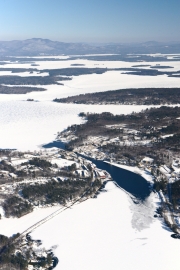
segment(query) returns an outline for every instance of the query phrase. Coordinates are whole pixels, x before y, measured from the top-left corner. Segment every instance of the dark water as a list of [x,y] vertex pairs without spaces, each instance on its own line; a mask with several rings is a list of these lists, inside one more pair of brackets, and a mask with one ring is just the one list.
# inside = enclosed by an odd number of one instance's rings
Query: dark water
[[[93,162],[99,169],[106,170],[111,176],[114,181],[116,181],[119,186],[128,192],[136,197],[137,199],[144,200],[150,195],[151,191],[151,187],[149,183],[141,176],[140,175],[118,167],[112,165],[99,160],[97,160],[78,154],[78,155],[83,157]],[[57,147],[58,148],[65,149],[65,145],[63,142],[59,141],[54,141],[50,143],[43,146],[45,148]]]
[[143,177],[138,174],[129,171],[112,165],[99,160],[95,160],[91,158],[87,158],[87,157],[80,155],[83,157],[93,162],[99,169],[106,170],[111,176],[114,181],[116,181],[119,186],[136,197],[137,198],[141,200],[144,200],[150,195],[151,191],[151,186]]
[[57,266],[59,261],[57,257],[53,257],[53,266],[47,269],[50,270],[54,270],[52,269],[56,268],[56,266]]
[[65,144],[63,142],[59,141],[53,141],[53,142],[46,144],[41,147],[46,148],[50,148],[55,147],[63,149],[65,149]]

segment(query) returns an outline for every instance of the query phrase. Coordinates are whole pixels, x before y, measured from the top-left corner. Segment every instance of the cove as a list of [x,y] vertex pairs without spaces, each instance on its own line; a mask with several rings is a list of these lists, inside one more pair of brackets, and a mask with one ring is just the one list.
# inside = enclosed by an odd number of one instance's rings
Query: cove
[[50,148],[56,147],[61,149],[65,149],[65,143],[64,143],[60,141],[54,141],[47,144],[43,145],[42,146],[42,147],[47,149]]
[[[134,196],[139,200],[144,201],[150,194],[152,190],[150,183],[140,175],[124,169],[115,166],[107,163],[101,160],[97,160],[83,155],[78,153],[75,153],[78,155],[84,158],[93,162],[99,169],[106,170],[111,176],[114,181],[122,188],[126,191]],[[64,143],[60,141],[54,141],[50,143],[42,146],[45,148],[50,148],[55,147],[63,149],[67,148],[66,147],[65,143]]]
[[129,193],[136,197],[138,199],[143,201],[150,195],[151,191],[151,186],[149,182],[140,175],[124,169],[112,165],[100,160],[96,160],[92,158],[87,157],[83,155],[76,153],[77,154],[82,157],[93,162],[99,169],[105,170],[110,174],[112,178],[118,185]]

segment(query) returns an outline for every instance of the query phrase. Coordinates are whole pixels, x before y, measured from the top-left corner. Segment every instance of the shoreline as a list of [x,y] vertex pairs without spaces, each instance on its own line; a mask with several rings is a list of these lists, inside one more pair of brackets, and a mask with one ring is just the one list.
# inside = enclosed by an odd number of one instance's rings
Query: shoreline
[[113,162],[112,163],[107,161],[103,161],[106,163],[110,165],[114,165],[113,166],[127,170],[136,174],[139,174],[141,176],[147,181],[151,184],[155,183],[154,182],[153,179],[154,177],[150,174],[147,173],[143,170],[142,170],[136,166],[131,166],[118,164]]

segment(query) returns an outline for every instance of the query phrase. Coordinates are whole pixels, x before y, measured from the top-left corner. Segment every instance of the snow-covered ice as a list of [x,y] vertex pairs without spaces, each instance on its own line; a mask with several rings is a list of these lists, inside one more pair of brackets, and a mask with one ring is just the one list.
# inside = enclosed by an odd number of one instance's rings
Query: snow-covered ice
[[[51,102],[55,98],[61,98],[73,95],[103,91],[128,88],[151,87],[179,87],[180,78],[170,78],[165,75],[159,76],[142,76],[122,74],[120,71],[109,71],[103,74],[93,74],[89,75],[73,76],[71,81],[62,81],[65,85],[37,85],[37,87],[43,87],[47,89],[47,91],[39,92],[33,92],[25,94],[12,95],[0,94],[0,110],[1,108],[0,123],[1,132],[0,135],[0,148],[17,148],[23,150],[30,150],[37,149],[40,145],[48,143],[54,140],[58,131],[65,129],[68,125],[81,123],[81,119],[78,117],[78,113],[83,111],[88,112],[99,112],[108,111],[116,114],[136,112],[149,106],[135,106],[91,105],[59,104]],[[133,65],[134,63],[118,61],[106,61],[72,60],[64,61],[40,61],[38,68],[43,70],[45,68],[58,68],[70,65],[73,63],[83,63],[88,67],[92,67],[96,64],[109,67],[125,67]],[[21,64],[17,63],[11,63],[6,65],[6,67],[30,67],[30,63]],[[27,102],[26,99],[33,99],[40,102]],[[176,62],[173,62],[174,66],[179,65],[180,61]],[[26,73],[19,73],[18,75],[22,76],[26,75]],[[43,75],[47,75],[45,72]]]
[[[19,232],[20,233],[24,232],[26,229],[30,227],[44,218],[48,216],[60,208],[61,207],[55,206],[54,207],[40,208],[35,209],[32,213],[26,215],[20,218],[7,218],[3,217],[0,221],[0,230],[1,234],[3,234],[7,236],[11,236],[14,234]],[[3,209],[1,208],[0,207],[0,212],[3,213]]]
[[[80,59],[68,60],[69,57],[63,57],[65,58],[59,57],[60,58],[56,57],[51,56],[53,57],[47,57],[51,59],[45,61],[42,59],[46,57],[39,57],[39,59],[40,60],[27,63],[28,62],[6,62],[5,68],[35,68],[39,70],[48,69],[69,68],[80,68],[84,67],[89,68],[107,68],[111,69],[118,68],[129,68],[140,65],[144,65],[144,66],[138,68],[152,69],[149,67],[152,66],[161,71],[176,71],[180,70],[180,61],[164,61],[156,62],[152,61],[146,62],[138,62],[116,61],[108,61]],[[173,68],[165,68],[161,69],[161,66],[169,66]],[[175,57],[173,57],[168,56],[169,60],[173,59]],[[52,58],[56,59],[56,61],[51,61]],[[32,66],[32,63],[36,65],[37,66]],[[0,65],[0,66],[4,67],[4,65]],[[78,66],[73,66],[74,64]]]
[[[42,239],[44,247],[49,248],[58,245],[54,251],[60,262],[56,269],[91,270],[121,269],[126,270],[137,269],[180,270],[179,253],[180,241],[170,237],[171,232],[163,225],[162,221],[153,217],[155,209],[160,201],[153,192],[143,204],[134,204],[127,193],[120,189],[114,183],[110,182],[105,187],[106,192],[102,192],[96,199],[90,199],[63,212],[35,230],[31,235],[36,239]],[[170,78],[164,75],[160,76],[139,76],[122,74],[118,71],[110,71],[103,74],[95,74],[72,77],[72,81],[64,81],[64,86],[57,85],[41,86],[48,89],[44,92],[35,92],[24,95],[0,95],[0,148],[16,148],[22,150],[35,150],[40,146],[54,140],[58,131],[65,129],[69,125],[81,123],[82,121],[77,114],[81,112],[99,112],[108,111],[116,114],[137,112],[148,107],[146,106],[82,105],[53,103],[51,99],[76,95],[82,93],[129,88],[152,87],[179,87],[180,78]],[[22,232],[37,222],[54,212],[58,207],[39,209],[19,219],[7,219],[3,217],[0,223],[0,229],[1,233],[9,236],[18,232]],[[128,67],[138,63],[116,62],[104,62],[83,60],[67,61],[39,61],[37,69],[69,67],[73,63],[84,63],[86,67],[111,67]],[[9,63],[5,67],[31,67],[30,64]],[[165,63],[161,61],[161,65],[173,65],[175,70],[179,69],[180,61]],[[151,182],[151,176],[144,173],[143,177]],[[29,97],[40,102],[26,102]],[[136,173],[138,168],[132,168]],[[144,65],[150,63],[143,62]]]
[[[127,193],[116,186],[112,181],[106,184],[105,191],[100,194],[96,199],[90,199],[82,203],[76,205],[64,211],[55,217],[34,230],[31,234],[34,239],[42,239],[44,247],[48,249],[56,246],[53,253],[59,258],[59,263],[55,269],[70,270],[68,269],[79,270],[99,270],[122,269],[129,270],[140,269],[153,270],[151,269],[167,270],[171,269],[176,270],[180,269],[179,255],[180,241],[170,237],[171,233],[160,220],[153,217],[155,209],[158,205],[159,199],[153,192],[143,204],[134,204]],[[58,209],[58,206],[53,208],[39,209],[19,219],[7,219],[3,218],[0,223],[0,229],[1,233],[9,236],[17,232],[22,232],[35,223]]]
[[49,74],[48,72],[44,72],[40,73],[36,71],[31,72],[33,73],[27,72],[18,72],[20,73],[16,72],[18,73],[13,72],[13,73],[10,71],[0,71],[0,76],[16,76],[25,77],[38,76],[42,76],[40,77],[44,76],[48,76]]
[[135,106],[125,105],[121,106],[105,105],[85,105],[65,104],[61,104],[48,101],[41,102],[15,101],[0,101],[0,112],[1,110],[0,119],[0,148],[6,148],[23,150],[37,150],[41,145],[49,143],[53,141],[56,137],[58,132],[63,130],[69,126],[69,125],[82,123],[82,119],[77,115],[81,112],[96,112],[100,113],[105,111],[110,112],[117,114],[126,113],[130,113],[133,111],[140,111],[146,108],[146,106]]

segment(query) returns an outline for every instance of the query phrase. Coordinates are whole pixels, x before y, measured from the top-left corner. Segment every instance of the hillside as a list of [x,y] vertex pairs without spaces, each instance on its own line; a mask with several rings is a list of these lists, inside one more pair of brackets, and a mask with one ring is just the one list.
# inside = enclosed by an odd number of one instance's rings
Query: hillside
[[138,53],[180,53],[180,43],[164,43],[156,42],[134,43],[130,44],[118,43],[113,43],[97,44],[97,45],[85,43],[68,43],[56,41],[52,41],[48,39],[32,38],[33,39],[22,40],[4,41],[0,41],[0,56],[5,56],[9,55],[14,56],[49,55],[68,54],[72,55],[73,54],[101,54],[105,53],[110,54],[117,54]]

